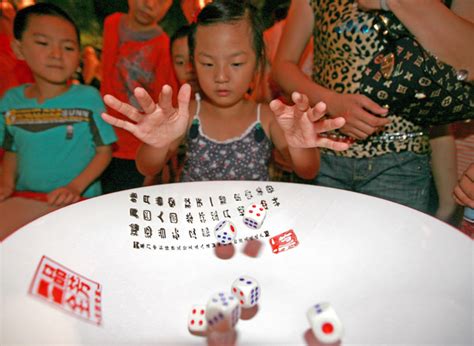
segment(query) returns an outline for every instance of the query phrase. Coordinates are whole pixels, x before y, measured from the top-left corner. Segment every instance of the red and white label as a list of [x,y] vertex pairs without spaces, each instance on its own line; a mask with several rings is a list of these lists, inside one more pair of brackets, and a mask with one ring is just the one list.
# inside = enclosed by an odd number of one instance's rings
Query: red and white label
[[299,242],[293,230],[289,230],[285,232],[284,232],[269,239],[270,244],[272,248],[272,252],[276,254],[286,251],[295,247],[299,244]]
[[89,279],[69,269],[45,256],[43,256],[38,266],[34,277],[30,286],[29,293],[34,296],[66,311],[77,317],[84,319],[95,324],[100,325],[102,320],[101,299],[102,295],[102,289],[100,284]]

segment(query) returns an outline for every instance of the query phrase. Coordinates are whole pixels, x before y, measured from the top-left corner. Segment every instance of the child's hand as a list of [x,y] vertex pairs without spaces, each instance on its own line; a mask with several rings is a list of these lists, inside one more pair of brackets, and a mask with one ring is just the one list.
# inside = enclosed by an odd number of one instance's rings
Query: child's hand
[[292,98],[295,104],[294,106],[287,106],[278,100],[274,100],[269,104],[275,115],[278,122],[284,133],[289,146],[299,148],[325,147],[337,151],[342,151],[348,149],[349,145],[348,143],[337,141],[324,136],[320,136],[319,134],[343,127],[346,121],[341,117],[330,119],[323,119],[326,109],[326,105],[320,101],[314,108],[309,107],[309,101],[307,96],[294,91]]
[[0,187],[0,201],[2,201],[6,199],[12,195],[14,191],[14,187],[9,185],[3,184],[1,184]]
[[126,116],[136,123],[121,120],[105,113],[102,114],[102,118],[109,124],[122,128],[130,132],[143,142],[153,147],[160,148],[166,147],[172,142],[184,134],[188,125],[189,115],[189,106],[191,91],[189,84],[184,84],[180,89],[178,95],[178,109],[173,108],[172,101],[172,91],[171,87],[167,85],[163,86],[158,103],[154,102],[149,94],[142,88],[136,88],[133,93],[144,112],[142,113],[132,106],[122,102],[110,95],[104,96],[104,102],[110,107]]
[[65,206],[79,201],[81,197],[81,193],[75,189],[70,186],[66,186],[55,189],[47,195],[47,201],[49,205],[56,206]]

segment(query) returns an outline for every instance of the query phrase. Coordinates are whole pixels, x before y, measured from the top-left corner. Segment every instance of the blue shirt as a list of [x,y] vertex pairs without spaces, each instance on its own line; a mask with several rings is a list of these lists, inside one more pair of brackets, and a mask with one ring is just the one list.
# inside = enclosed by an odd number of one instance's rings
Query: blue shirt
[[[26,98],[24,94],[27,84],[9,90],[0,101],[0,142],[5,149],[17,153],[17,175],[16,190],[48,193],[59,187],[67,185],[81,173],[91,161],[96,154],[96,147],[111,144],[117,140],[113,128],[102,120],[100,115],[105,109],[99,92],[92,87],[80,85],[73,85],[64,93],[39,104],[35,98]],[[100,181],[94,181],[83,193],[83,197],[93,197],[101,194]]]

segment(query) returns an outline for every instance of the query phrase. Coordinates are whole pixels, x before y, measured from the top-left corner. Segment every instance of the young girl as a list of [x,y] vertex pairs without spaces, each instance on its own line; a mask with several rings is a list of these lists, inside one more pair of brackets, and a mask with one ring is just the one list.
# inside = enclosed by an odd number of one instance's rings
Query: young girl
[[111,160],[111,145],[116,139],[113,128],[99,118],[105,107],[98,91],[88,86],[70,84],[70,80],[79,63],[80,55],[79,31],[70,17],[60,8],[51,4],[41,3],[19,10],[14,21],[14,29],[15,39],[13,47],[18,57],[25,60],[34,75],[34,83],[20,86],[9,90],[0,101],[0,141],[6,150],[3,166],[3,178],[0,182],[0,200],[7,198],[15,191],[33,191],[47,194],[49,204],[57,206],[65,205],[78,201],[81,196],[90,197],[101,195],[101,187],[98,178]]
[[246,97],[250,85],[256,73],[261,71],[264,61],[264,46],[262,36],[262,25],[258,18],[256,9],[246,2],[217,0],[208,4],[199,14],[195,28],[190,38],[190,47],[203,99],[190,101],[191,87],[187,84],[182,86],[178,94],[178,109],[173,108],[171,102],[172,90],[168,85],[163,88],[157,105],[142,88],[135,89],[135,95],[145,113],[143,114],[130,105],[121,102],[112,96],[106,95],[103,100],[112,108],[128,116],[134,123],[124,121],[103,113],[103,119],[111,124],[128,130],[143,141],[137,156],[137,168],[144,174],[150,175],[160,171],[170,155],[187,136],[189,150],[181,181],[212,180],[268,180],[268,165],[273,145],[285,155],[296,173],[303,178],[310,179],[317,174],[319,167],[319,151],[315,148],[321,146],[344,151],[349,145],[318,136],[323,132],[343,126],[345,121],[341,118],[322,120],[326,106],[321,103],[310,109],[307,96],[295,93],[291,96],[296,106],[290,107],[274,100],[270,106],[257,104]]

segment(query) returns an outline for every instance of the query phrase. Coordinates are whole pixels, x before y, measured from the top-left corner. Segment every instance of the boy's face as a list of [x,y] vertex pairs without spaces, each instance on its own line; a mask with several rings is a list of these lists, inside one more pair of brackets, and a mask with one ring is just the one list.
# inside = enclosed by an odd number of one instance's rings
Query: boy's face
[[195,38],[195,66],[199,84],[205,95],[213,102],[222,106],[230,106],[240,101],[244,96],[248,89],[256,71],[256,55],[253,48],[251,31],[247,20],[241,20],[235,23],[227,24],[222,23],[206,26],[198,26]]
[[52,84],[65,84],[73,74],[79,64],[80,56],[79,46],[76,32],[73,25],[64,19],[58,17],[47,15],[34,15],[29,18],[27,26],[21,39],[14,42],[14,46],[15,52],[20,59],[24,59],[32,71],[36,81],[45,81]]
[[191,86],[193,91],[196,92],[197,90],[197,83],[195,74],[194,69],[190,60],[189,50],[188,46],[187,37],[183,37],[175,40],[172,45],[172,54],[173,66],[180,85],[188,82]]
[[150,28],[154,26],[163,18],[170,7],[172,3],[172,0],[128,0],[129,10],[129,15],[130,23],[133,29],[138,30],[145,30]]

